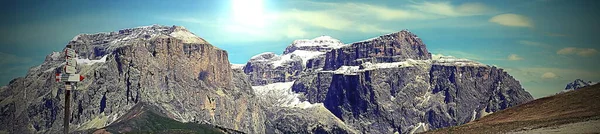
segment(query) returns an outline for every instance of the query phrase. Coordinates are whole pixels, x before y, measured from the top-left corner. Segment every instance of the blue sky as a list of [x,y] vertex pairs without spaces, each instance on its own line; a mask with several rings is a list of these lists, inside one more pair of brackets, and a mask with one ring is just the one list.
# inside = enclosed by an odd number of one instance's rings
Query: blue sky
[[253,55],[268,51],[280,53],[295,39],[314,38],[321,35],[328,35],[349,43],[404,29],[408,29],[422,38],[432,53],[471,59],[487,64],[494,65],[504,68],[513,76],[536,98],[554,94],[564,88],[565,84],[577,78],[596,82],[600,81],[600,53],[599,36],[600,26],[599,14],[600,1],[590,0],[525,0],[482,1],[460,0],[453,1],[441,0],[339,1],[330,0],[318,1],[234,0],[204,1],[182,0],[178,1],[129,1],[116,0],[94,1],[44,1],[22,0],[20,1],[1,1],[0,50],[0,85],[4,85],[14,78],[23,76],[30,67],[41,64],[45,57],[53,51],[59,51],[77,34],[115,31],[121,29],[155,24],[183,26],[218,47],[227,50],[231,63],[244,63]]

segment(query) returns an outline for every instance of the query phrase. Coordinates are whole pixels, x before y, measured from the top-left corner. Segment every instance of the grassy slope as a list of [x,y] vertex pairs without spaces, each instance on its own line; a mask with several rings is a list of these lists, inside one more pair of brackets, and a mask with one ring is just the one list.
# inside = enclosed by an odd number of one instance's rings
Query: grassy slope
[[106,127],[96,131],[94,133],[157,133],[191,133],[212,134],[216,134],[225,133],[223,130],[211,125],[204,124],[188,123],[184,123],[168,118],[156,111],[153,107],[141,104],[136,106],[130,110],[130,112],[126,114],[119,119],[114,123]]
[[469,123],[459,126],[445,128],[427,132],[424,133],[502,133],[539,128],[555,126],[571,123],[600,119],[600,105],[596,103],[600,100],[600,84],[595,85],[573,91],[542,98],[514,107],[509,108],[489,115]]

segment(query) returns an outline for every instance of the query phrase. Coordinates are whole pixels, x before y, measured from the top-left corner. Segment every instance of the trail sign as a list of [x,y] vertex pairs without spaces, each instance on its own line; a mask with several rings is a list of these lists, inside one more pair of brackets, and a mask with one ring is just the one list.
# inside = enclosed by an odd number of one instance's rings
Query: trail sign
[[58,74],[57,72],[55,80],[58,82],[78,82],[82,81],[85,77],[81,75],[77,74]]
[[77,68],[77,62],[76,60],[77,56],[77,52],[71,48],[72,46],[68,44],[64,51],[65,53],[65,64],[62,71],[64,73],[56,73],[55,78],[56,82],[64,82],[65,93],[64,126],[64,133],[66,134],[69,132],[69,128],[70,106],[70,91],[73,90],[77,90],[77,82],[78,82],[82,81],[85,77],[79,74],[75,74],[77,73],[76,66]]

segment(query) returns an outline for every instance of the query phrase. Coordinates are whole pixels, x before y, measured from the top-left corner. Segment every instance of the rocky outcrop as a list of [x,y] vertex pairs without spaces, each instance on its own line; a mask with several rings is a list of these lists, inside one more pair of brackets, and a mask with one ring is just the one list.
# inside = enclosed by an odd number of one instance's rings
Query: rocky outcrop
[[[247,79],[240,71],[234,72],[230,67],[226,51],[217,48],[183,28],[178,26],[169,27],[158,25],[121,30],[116,32],[93,34],[81,34],[68,43],[80,53],[79,73],[87,77],[79,86],[84,91],[74,91],[72,97],[71,130],[82,130],[103,127],[111,123],[124,114],[137,103],[142,102],[165,109],[167,116],[181,122],[204,122],[249,133],[265,133],[265,114],[255,99],[251,88]],[[10,132],[31,133],[37,132],[52,133],[62,132],[63,107],[64,103],[63,87],[54,81],[54,73],[59,72],[63,62],[64,54],[55,52],[49,55],[42,65],[32,68],[24,78],[17,78],[1,90],[1,100],[0,107],[3,113],[0,117],[0,129]]]
[[321,36],[310,40],[304,39],[300,40],[296,40],[286,48],[281,56],[271,52],[266,52],[252,57],[248,62],[243,69],[246,74],[250,77],[252,84],[256,86],[279,82],[290,82],[298,79],[301,72],[305,72],[313,69],[320,68],[324,65],[325,52],[344,46],[343,42],[328,36]]
[[565,91],[574,90],[578,89],[592,85],[596,84],[591,81],[587,81],[587,82],[583,80],[579,79],[577,79],[572,82],[567,84],[564,90]]
[[[293,81],[292,90],[298,94],[299,101],[305,101],[309,104],[321,104],[348,127],[361,133],[411,133],[463,124],[494,112],[532,100],[532,96],[522,88],[518,81],[508,74],[503,69],[482,64],[474,61],[447,56],[430,54],[421,39],[407,30],[384,35],[371,39],[354,43],[329,50],[325,53],[309,60],[297,77],[288,81]],[[266,77],[256,76],[261,79]]]
[[[316,84],[310,91],[317,92],[314,97],[306,90],[307,100],[324,103],[325,107],[340,119],[362,132],[369,133],[391,133],[396,132],[409,133],[464,124],[492,112],[498,111],[533,99],[529,94],[523,90],[517,81],[500,69],[493,67],[449,66],[423,63],[423,66],[417,66],[394,68],[381,68],[370,70],[358,71],[353,74],[326,72],[320,73],[318,79],[329,79],[324,77],[332,77],[328,87],[323,84]],[[298,82],[296,87],[302,84]]]
[[326,54],[324,70],[334,70],[344,65],[351,66],[356,66],[366,62],[376,63],[397,62],[403,61],[407,59],[422,60],[431,59],[431,55],[427,50],[425,45],[419,37],[406,30],[381,36],[375,38],[350,44],[348,47],[344,47],[330,51]]
[[343,42],[339,40],[329,36],[320,36],[313,39],[307,40],[309,39],[302,39],[293,41],[293,43],[287,47],[283,53],[283,54],[287,54],[292,53],[297,50],[311,51],[316,52],[325,52],[329,51],[333,49],[339,48],[344,46]]

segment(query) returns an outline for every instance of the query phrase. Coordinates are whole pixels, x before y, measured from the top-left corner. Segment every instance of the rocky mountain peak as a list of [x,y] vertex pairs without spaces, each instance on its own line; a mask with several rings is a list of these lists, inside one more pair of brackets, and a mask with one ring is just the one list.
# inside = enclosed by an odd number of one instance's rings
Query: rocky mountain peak
[[[68,44],[73,46],[76,50],[80,52],[80,56],[84,58],[95,59],[99,59],[108,52],[113,51],[120,47],[127,46],[133,44],[137,41],[147,41],[154,40],[160,38],[173,38],[181,40],[184,44],[209,44],[208,42],[201,38],[197,36],[185,28],[181,26],[174,26],[151,25],[149,26],[144,26],[124,29],[116,31],[91,34],[80,34],[74,37]],[[217,49],[219,48],[213,47]]]
[[342,66],[357,66],[363,63],[369,62],[374,63],[382,63],[401,62],[408,59],[419,60],[427,60],[431,59],[431,55],[428,51],[425,44],[422,40],[412,33],[406,30],[383,35],[350,44],[340,48],[332,50],[326,54],[324,70],[335,70]]
[[582,88],[588,86],[589,86],[594,84],[596,84],[591,81],[585,81],[581,79],[577,79],[572,82],[567,84],[565,88],[565,90],[574,90]]
[[272,52],[265,52],[254,56],[250,58],[250,61],[263,61],[272,59],[278,56],[278,55]]
[[343,42],[330,36],[327,36],[323,35],[312,39],[301,39],[293,41],[293,43],[288,46],[284,52],[284,54],[292,53],[293,52],[297,50],[313,51],[322,52],[326,52],[333,49],[339,48],[345,46]]

